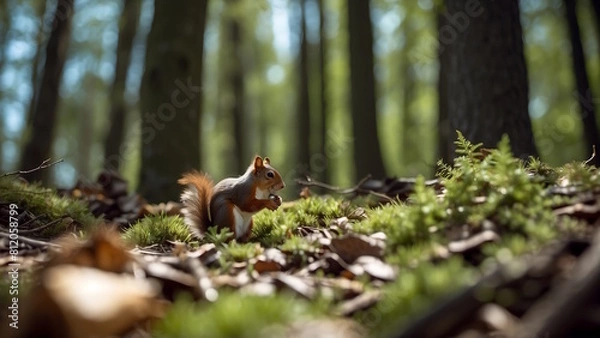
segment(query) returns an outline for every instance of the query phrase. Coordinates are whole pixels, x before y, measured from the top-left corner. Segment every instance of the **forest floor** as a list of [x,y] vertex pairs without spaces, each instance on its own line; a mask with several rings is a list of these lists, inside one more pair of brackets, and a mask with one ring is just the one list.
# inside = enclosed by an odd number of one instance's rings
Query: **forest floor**
[[[180,217],[180,205],[174,202],[152,205],[127,190],[127,183],[116,174],[102,173],[96,182],[58,191],[27,183],[14,174],[0,176],[0,291],[1,337],[78,337],[91,336],[156,337],[304,337],[315,336],[340,337],[453,337],[545,337],[600,334],[600,293],[596,291],[600,278],[600,170],[579,161],[554,169],[536,160],[523,162],[513,157],[506,139],[495,149],[482,149],[459,136],[457,156],[452,165],[441,165],[436,180],[412,179],[361,180],[354,188],[340,189],[316,182],[298,182],[306,187],[299,200],[284,203],[276,212],[264,211],[254,216],[255,227],[247,244],[228,240],[232,234],[211,229],[201,241],[192,237]],[[314,187],[332,195],[314,195]]]

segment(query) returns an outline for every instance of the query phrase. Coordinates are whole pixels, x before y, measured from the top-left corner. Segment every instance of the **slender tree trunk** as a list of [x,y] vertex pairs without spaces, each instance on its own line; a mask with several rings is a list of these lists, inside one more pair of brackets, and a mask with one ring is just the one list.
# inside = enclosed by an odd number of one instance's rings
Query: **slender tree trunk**
[[[37,101],[39,93],[39,76],[41,71],[40,66],[43,56],[43,43],[45,39],[45,33],[44,16],[46,11],[47,1],[40,1],[36,9],[36,15],[38,15],[40,22],[36,36],[36,51],[32,63],[31,77],[30,79],[32,91],[28,108],[26,124],[29,126],[31,125],[34,113],[35,105]],[[26,131],[27,136],[31,131]]]
[[[3,74],[6,62],[6,51],[8,43],[8,34],[10,30],[10,20],[8,4],[5,0],[0,3],[0,74]],[[4,89],[1,83],[0,85],[0,111],[4,110],[3,109],[4,103]],[[2,173],[4,156],[0,146],[0,171]],[[4,133],[0,132],[0,144],[4,144]],[[0,118],[0,130],[4,130],[3,118]]]
[[[327,88],[326,59],[327,44],[325,31],[326,23],[324,0],[317,0],[317,2],[319,13],[319,40],[318,57],[319,87],[320,109],[320,126],[319,153],[324,155],[327,154],[326,145],[327,143],[328,121]],[[320,179],[325,182],[330,182],[331,180],[330,159],[324,158],[325,162],[323,164],[322,170],[319,176]]]
[[125,98],[127,73],[129,68],[134,40],[137,30],[141,8],[141,0],[123,0],[123,7],[119,23],[119,31],[116,55],[116,62],[114,78],[111,90],[110,101],[109,126],[106,138],[104,144],[104,168],[118,171],[120,164],[123,159],[120,150],[122,144],[125,136],[125,126],[126,105]]
[[300,174],[308,174],[311,172],[310,167],[310,156],[311,156],[310,141],[311,133],[310,122],[309,86],[308,45],[306,34],[306,12],[305,10],[306,0],[300,0],[301,11],[300,20],[300,41],[299,66],[298,72],[299,80],[299,91],[297,111],[298,121],[297,138],[297,149],[298,163],[306,167],[308,172]]
[[229,58],[231,59],[226,70],[227,74],[227,82],[232,94],[231,98],[232,100],[228,106],[230,107],[233,120],[237,172],[241,173],[245,171],[250,160],[247,147],[245,146],[249,141],[247,133],[248,128],[248,121],[245,108],[245,96],[244,69],[243,65],[244,61],[241,23],[239,17],[239,6],[242,4],[237,0],[228,0],[226,5],[231,6],[227,20],[227,30],[228,42],[230,50]]
[[[585,61],[585,57],[581,40],[579,27],[576,15],[576,0],[564,0],[566,19],[568,27],[572,50],[572,62],[576,83],[577,99],[580,105],[581,111],[581,118],[584,130],[584,134],[588,149],[590,154],[595,146],[596,151],[600,151],[600,139],[597,126],[595,111],[595,106],[593,100],[593,95],[590,88]],[[596,156],[592,159],[592,163],[597,166],[600,165],[600,156]]]
[[375,90],[373,44],[373,36],[370,15],[370,0],[347,0],[350,55],[351,105],[353,124],[354,150],[354,159],[356,171],[356,175],[360,178],[370,174],[375,178],[385,178],[385,171],[378,136],[376,101]]
[[184,171],[200,168],[201,151],[200,144],[200,130],[202,99],[202,86],[203,47],[207,5],[208,0],[182,0],[174,2],[163,0],[155,0],[155,13],[152,25],[147,41],[145,68],[140,91],[140,104],[142,115],[141,131],[142,145],[139,192],[150,202],[178,200],[181,188],[175,183]]
[[[402,141],[402,150],[400,155],[404,165],[408,168],[420,159],[420,154],[415,150],[419,148],[419,140],[420,136],[416,130],[418,127],[415,116],[411,109],[415,96],[417,82],[416,73],[413,62],[410,59],[407,52],[405,52],[402,62],[400,74],[402,86],[402,129],[401,133]],[[403,23],[405,35],[405,43],[404,47],[405,51],[413,50],[415,45],[414,40],[417,36],[414,32],[413,18],[407,17]]]
[[487,147],[495,147],[505,133],[509,136],[513,152],[519,157],[537,156],[530,119],[528,114],[529,94],[526,65],[523,50],[523,43],[518,0],[488,1],[478,2],[478,6],[467,6],[468,0],[445,0],[448,11],[444,14],[450,23],[442,26],[440,40],[445,46],[451,45],[450,49],[443,52],[449,52],[448,91],[448,112],[452,129],[459,130],[472,142],[482,143]]
[[[70,36],[71,24],[74,6],[74,0],[58,0],[54,16],[53,27],[46,49],[46,55],[45,64],[40,86],[39,96],[35,106],[34,113],[31,120],[32,134],[25,147],[20,167],[24,169],[30,169],[35,167],[50,156],[57,113],[60,87]],[[46,180],[48,170],[39,170],[25,176],[31,180]]]
[[[445,163],[450,163],[453,157],[453,143],[456,138],[456,134],[451,128],[448,113],[449,98],[448,97],[448,81],[447,74],[450,67],[449,62],[450,50],[453,44],[448,44],[438,47],[439,68],[438,77],[438,138],[438,159],[440,159]],[[442,12],[446,10],[443,5],[437,9],[438,42],[441,37],[442,27],[449,24]]]

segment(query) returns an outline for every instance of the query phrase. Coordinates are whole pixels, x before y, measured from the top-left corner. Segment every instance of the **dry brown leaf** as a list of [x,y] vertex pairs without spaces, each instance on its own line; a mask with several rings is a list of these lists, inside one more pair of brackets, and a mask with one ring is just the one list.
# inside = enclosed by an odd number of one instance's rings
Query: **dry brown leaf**
[[367,255],[379,258],[383,257],[384,246],[382,241],[364,235],[354,234],[348,234],[343,236],[332,239],[330,246],[333,252],[337,253],[346,263],[353,263],[358,257]]

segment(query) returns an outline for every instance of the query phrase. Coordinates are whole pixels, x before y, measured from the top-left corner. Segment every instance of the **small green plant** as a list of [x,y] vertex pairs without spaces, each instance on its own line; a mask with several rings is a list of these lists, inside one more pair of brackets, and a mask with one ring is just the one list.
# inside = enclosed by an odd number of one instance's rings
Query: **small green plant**
[[168,241],[173,241],[190,242],[192,239],[189,229],[180,216],[168,216],[162,214],[149,216],[142,219],[127,229],[123,235],[124,240],[139,246],[148,246],[154,244],[162,244]]
[[221,228],[214,226],[208,228],[207,232],[205,233],[203,241],[208,243],[212,243],[219,247],[228,242],[232,238],[234,237],[234,233],[230,229],[226,228]]
[[246,261],[257,256],[262,253],[263,249],[260,244],[251,242],[247,243],[238,243],[234,240],[227,244],[224,244],[222,252],[223,253],[222,258],[226,260],[242,261]]

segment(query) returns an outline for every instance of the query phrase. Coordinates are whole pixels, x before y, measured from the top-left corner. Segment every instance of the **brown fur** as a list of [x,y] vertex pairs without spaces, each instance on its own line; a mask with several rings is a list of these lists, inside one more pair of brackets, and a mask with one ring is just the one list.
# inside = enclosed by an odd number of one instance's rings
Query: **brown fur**
[[178,181],[179,184],[184,185],[188,187],[184,192],[181,197],[184,207],[183,212],[186,223],[192,232],[194,232],[197,236],[202,237],[207,229],[210,225],[211,221],[209,212],[210,200],[213,194],[214,183],[209,177],[196,171],[192,171],[183,175]]

